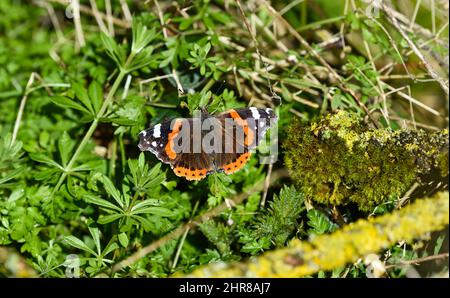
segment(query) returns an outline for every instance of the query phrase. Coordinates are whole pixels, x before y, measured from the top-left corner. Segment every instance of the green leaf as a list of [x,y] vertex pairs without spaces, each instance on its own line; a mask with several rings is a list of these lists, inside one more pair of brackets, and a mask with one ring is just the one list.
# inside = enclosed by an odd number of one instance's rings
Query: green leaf
[[231,239],[230,228],[222,223],[218,222],[214,220],[209,220],[199,225],[199,227],[202,232],[208,239],[208,240],[214,244],[222,255],[228,254],[230,251]]
[[87,252],[95,256],[96,254],[93,250],[86,245],[83,241],[78,238],[74,236],[68,236],[64,237],[64,242],[71,246]]
[[97,222],[100,224],[106,224],[114,221],[118,219],[123,217],[125,215],[121,214],[110,214],[112,215],[108,215],[102,216],[100,217]]
[[106,176],[102,176],[101,181],[103,182],[105,189],[109,195],[110,194],[113,197],[122,209],[125,209],[126,207],[124,201],[123,201],[120,193],[115,187],[111,180],[107,177]]
[[92,106],[91,101],[86,90],[84,86],[76,82],[72,84],[72,90],[73,90],[76,97],[83,103],[84,107],[85,107],[89,110],[91,114],[95,114]]
[[441,235],[436,239],[436,243],[434,249],[434,255],[440,254],[439,253],[439,252],[442,246],[443,242],[445,239],[446,235],[444,234],[442,235]]
[[144,67],[150,64],[154,61],[154,59],[152,55],[153,49],[153,47],[149,46],[138,53],[127,68],[128,73],[129,72],[134,71]]
[[144,48],[148,46],[148,45],[156,36],[156,34],[155,27],[152,27],[149,31],[148,28],[135,18],[134,18],[132,22],[132,41],[131,52],[135,54],[139,54]]
[[144,208],[151,206],[156,206],[160,205],[159,201],[158,200],[150,199],[145,199],[147,200],[138,203],[134,206],[131,209],[132,212],[139,209]]
[[103,101],[103,90],[101,85],[96,81],[91,81],[93,82],[89,85],[88,94],[89,92],[89,97],[92,103],[95,113],[96,114],[98,113],[102,105]]
[[137,210],[133,211],[133,214],[145,214],[143,213],[158,215],[162,217],[169,217],[174,215],[175,213],[169,209],[162,207],[148,207],[144,208],[141,208]]
[[118,249],[119,247],[117,243],[112,241],[112,238],[111,240],[105,248],[103,252],[102,251],[102,256],[106,256],[114,250]]
[[90,203],[98,205],[109,209],[119,211],[117,212],[122,212],[122,209],[121,209],[115,205],[108,201],[97,197],[93,195],[84,195],[83,197],[87,203]]
[[274,195],[273,200],[269,202],[269,207],[264,211],[253,219],[251,224],[252,228],[251,232],[246,231],[244,230],[240,238],[240,242],[247,244],[256,241],[260,243],[253,243],[250,247],[261,245],[261,247],[268,248],[266,246],[266,240],[260,240],[266,238],[270,241],[268,242],[274,244],[278,247],[282,247],[293,233],[297,226],[297,221],[301,213],[304,209],[304,198],[303,194],[299,192],[292,186],[284,186],[278,196]]
[[243,252],[254,254],[259,253],[265,250],[270,248],[271,243],[269,237],[264,237],[257,240],[254,240],[245,244],[241,249],[242,253]]
[[98,159],[94,160],[90,160],[87,162],[72,168],[72,172],[87,171],[89,171],[94,170],[99,168],[103,165],[103,161],[101,160]]
[[153,226],[151,222],[148,219],[138,215],[133,215],[132,218],[138,221],[143,227],[145,231],[149,231],[151,230]]
[[61,137],[58,141],[58,147],[63,167],[66,168],[67,165],[69,161],[69,158],[71,154],[74,144],[74,143],[69,136],[65,130],[63,134]]
[[97,249],[97,255],[100,255],[101,253],[100,235],[99,229],[97,228],[90,227],[88,228],[91,234],[94,241],[95,245]]
[[121,126],[133,126],[137,124],[138,123],[134,120],[126,118],[119,117],[115,117],[113,118],[109,118],[105,119],[105,118],[100,119],[102,123],[103,122],[111,122],[117,124]]
[[30,153],[29,155],[31,159],[38,162],[47,164],[58,168],[62,170],[64,170],[64,167],[63,167],[55,161],[49,157],[41,153]]
[[212,12],[211,15],[213,19],[218,21],[225,25],[230,23],[232,20],[230,16],[224,12],[220,11],[222,12]]
[[154,167],[150,169],[147,163],[145,163],[145,154],[141,153],[138,160],[132,159],[128,160],[128,166],[130,170],[131,175],[127,175],[127,178],[133,183],[135,191],[142,195],[143,193],[150,194],[155,194],[159,191],[159,186],[164,182],[165,178],[165,174],[161,170],[161,164],[157,163]]
[[123,53],[113,38],[101,31],[100,36],[102,42],[106,49],[107,54],[115,61],[118,67],[122,68],[124,67],[125,59]]
[[343,105],[343,95],[339,92],[341,91],[336,91],[336,92],[333,96],[331,100],[331,107],[333,111],[338,109],[342,107]]
[[182,18],[184,19],[180,22],[179,27],[180,30],[183,31],[187,29],[192,25],[195,20],[195,19],[191,17],[189,18]]
[[[234,189],[230,188],[230,184],[232,183],[232,179],[230,177],[223,173],[216,173],[214,174],[209,176],[208,178],[208,182],[211,194],[212,194],[219,199],[223,198],[228,197],[234,193]],[[219,200],[215,202],[217,203],[221,202]]]
[[91,114],[91,112],[82,105],[72,100],[67,97],[61,96],[54,96],[49,99],[55,104],[62,107],[67,108],[75,109],[87,114]]
[[312,209],[308,211],[307,215],[308,219],[309,219],[307,224],[312,228],[308,231],[311,233],[320,235],[326,233],[334,231],[337,227],[337,225],[332,222],[326,215],[319,211],[315,209]]
[[128,246],[129,242],[128,237],[126,233],[121,233],[118,235],[118,239],[121,245],[126,248]]
[[0,178],[0,185],[5,183],[10,180],[15,178],[15,177],[20,175],[25,169],[25,167],[20,167],[10,172],[4,176],[5,177]]

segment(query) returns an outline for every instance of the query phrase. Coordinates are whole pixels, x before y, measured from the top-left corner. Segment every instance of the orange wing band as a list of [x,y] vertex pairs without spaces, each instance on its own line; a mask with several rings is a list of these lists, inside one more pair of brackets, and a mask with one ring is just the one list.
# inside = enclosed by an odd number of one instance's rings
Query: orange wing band
[[252,130],[250,128],[249,130],[248,122],[240,117],[240,116],[235,110],[231,110],[230,113],[230,115],[233,119],[238,125],[243,127],[244,132],[245,136],[244,145],[248,146],[253,143],[254,139],[254,134]]
[[250,158],[251,154],[250,152],[247,152],[241,155],[233,162],[224,166],[223,168],[225,173],[227,174],[231,174],[240,170],[243,168]]
[[192,170],[188,168],[180,167],[176,167],[173,169],[175,174],[176,175],[180,177],[184,177],[188,180],[201,180],[205,178],[207,174],[208,171],[205,169],[196,169]]
[[174,139],[178,134],[180,130],[182,125],[182,121],[177,119],[172,130],[169,134],[168,137],[168,142],[166,146],[165,147],[165,151],[168,157],[173,160],[174,159],[175,159],[177,154],[176,153],[173,148],[174,144]]

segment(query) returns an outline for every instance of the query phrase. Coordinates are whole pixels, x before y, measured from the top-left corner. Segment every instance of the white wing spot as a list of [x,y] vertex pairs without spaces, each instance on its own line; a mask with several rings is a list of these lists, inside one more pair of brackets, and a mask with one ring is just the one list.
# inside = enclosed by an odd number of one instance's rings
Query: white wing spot
[[161,135],[161,124],[158,124],[154,126],[153,137],[155,138],[159,138]]
[[260,117],[260,115],[257,109],[257,108],[254,107],[250,107],[250,111],[252,112],[252,117],[255,119],[259,119]]
[[264,121],[261,121],[259,125],[262,129],[265,125]]
[[158,146],[157,145],[156,141],[154,141],[150,144],[154,147]]
[[140,132],[140,136],[141,134],[144,138],[145,137],[147,132],[144,130]]

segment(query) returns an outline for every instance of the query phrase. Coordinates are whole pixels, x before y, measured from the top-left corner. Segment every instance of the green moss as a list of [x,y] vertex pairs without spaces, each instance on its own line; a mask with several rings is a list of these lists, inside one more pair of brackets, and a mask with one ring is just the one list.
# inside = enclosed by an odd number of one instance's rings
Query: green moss
[[392,131],[388,129],[372,129],[358,120],[356,115],[343,111],[338,111],[309,126],[302,125],[298,122],[294,122],[288,129],[288,138],[283,146],[285,153],[285,162],[295,183],[299,186],[300,190],[317,202],[327,204],[340,205],[352,202],[356,203],[361,211],[372,211],[374,207],[386,201],[400,197],[410,186],[413,182],[418,180],[421,176],[437,169],[443,177],[448,176],[448,131],[430,132],[422,130],[404,130]]

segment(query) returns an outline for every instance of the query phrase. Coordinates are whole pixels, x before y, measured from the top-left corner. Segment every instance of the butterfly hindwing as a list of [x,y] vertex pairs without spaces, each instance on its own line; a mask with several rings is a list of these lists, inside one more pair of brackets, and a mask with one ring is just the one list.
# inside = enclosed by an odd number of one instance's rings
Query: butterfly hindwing
[[223,172],[227,174],[231,174],[238,171],[242,169],[249,160],[252,153],[247,151],[242,153],[227,153],[215,154],[214,161],[216,168],[217,172]]
[[209,155],[204,153],[181,153],[173,165],[173,170],[176,176],[184,177],[188,180],[201,180],[214,171],[213,165],[211,159]]

